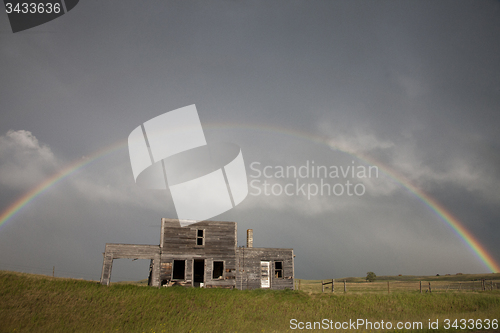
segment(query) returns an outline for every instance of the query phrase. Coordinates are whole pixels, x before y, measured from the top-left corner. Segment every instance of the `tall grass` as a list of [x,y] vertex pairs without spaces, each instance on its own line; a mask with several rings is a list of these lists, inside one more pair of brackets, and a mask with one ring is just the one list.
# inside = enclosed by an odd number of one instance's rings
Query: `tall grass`
[[107,287],[89,281],[62,279],[0,271],[0,332],[283,332],[290,331],[290,321],[293,317],[299,321],[320,321],[325,318],[335,321],[346,321],[360,319],[375,321],[421,321],[426,325],[429,320],[451,318],[500,319],[500,295],[497,291],[476,293],[444,293],[422,294],[414,292],[388,294],[339,294],[260,290],[246,291],[215,289],[200,289],[177,287],[159,289],[129,285],[114,285]]

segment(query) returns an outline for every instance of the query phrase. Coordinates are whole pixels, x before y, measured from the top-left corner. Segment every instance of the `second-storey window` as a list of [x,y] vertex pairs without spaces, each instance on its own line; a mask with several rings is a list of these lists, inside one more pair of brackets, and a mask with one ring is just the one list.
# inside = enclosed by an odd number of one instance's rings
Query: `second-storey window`
[[202,246],[204,245],[204,241],[205,231],[204,229],[199,229],[197,230],[196,245],[198,246]]

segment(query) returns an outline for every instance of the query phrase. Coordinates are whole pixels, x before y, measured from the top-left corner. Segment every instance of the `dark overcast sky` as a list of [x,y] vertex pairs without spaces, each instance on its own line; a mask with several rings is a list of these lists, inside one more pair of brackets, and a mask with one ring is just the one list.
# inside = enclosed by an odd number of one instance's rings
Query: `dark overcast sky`
[[[300,166],[309,161],[328,166],[367,165],[356,156],[365,156],[376,165],[388,167],[444,206],[475,236],[496,261],[500,263],[500,193],[500,1],[81,1],[71,12],[39,27],[13,34],[6,15],[0,15],[0,212],[8,208],[16,199],[70,163],[125,140],[136,126],[165,112],[195,103],[208,141],[230,141],[241,146],[249,175],[251,162],[260,162],[262,166]],[[239,245],[245,245],[245,229],[254,228],[254,246],[294,248],[296,277],[313,279],[364,276],[368,270],[379,274],[490,273],[489,269],[440,217],[393,177],[381,172],[378,179],[353,179],[367,187],[364,196],[314,197],[249,195],[241,205],[213,219],[238,222]],[[99,279],[105,242],[158,244],[160,217],[177,217],[168,193],[138,189],[134,183],[126,145],[70,175],[42,193],[0,228],[0,268],[49,274],[56,265],[56,275]],[[113,267],[113,280],[147,278],[149,262],[120,260]],[[284,186],[296,179],[271,179]]]

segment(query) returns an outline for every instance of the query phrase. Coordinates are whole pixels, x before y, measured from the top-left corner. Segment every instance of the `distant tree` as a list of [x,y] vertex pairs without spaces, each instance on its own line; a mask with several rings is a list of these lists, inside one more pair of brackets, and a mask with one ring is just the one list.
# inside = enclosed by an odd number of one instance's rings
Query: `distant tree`
[[376,274],[373,272],[368,272],[366,277],[366,281],[372,282],[376,280]]

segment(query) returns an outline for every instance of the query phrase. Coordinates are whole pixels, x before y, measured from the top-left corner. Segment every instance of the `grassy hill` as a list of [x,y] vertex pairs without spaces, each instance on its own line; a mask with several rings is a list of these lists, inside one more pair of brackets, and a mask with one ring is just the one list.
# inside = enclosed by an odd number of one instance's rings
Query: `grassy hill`
[[[109,287],[102,286],[95,282],[0,271],[0,332],[285,332],[290,331],[290,320],[295,318],[299,322],[319,322],[326,319],[341,323],[351,320],[362,319],[374,322],[389,321],[395,325],[399,322],[422,322],[425,329],[429,320],[439,320],[441,331],[446,332],[442,324],[444,319],[500,319],[500,293],[496,290],[487,292],[421,293],[414,292],[383,294],[356,294],[308,293],[300,291],[280,291],[260,290],[248,291],[213,289],[199,289],[178,287],[164,288],[147,288],[135,285],[115,284]],[[369,331],[358,327],[358,331]]]

